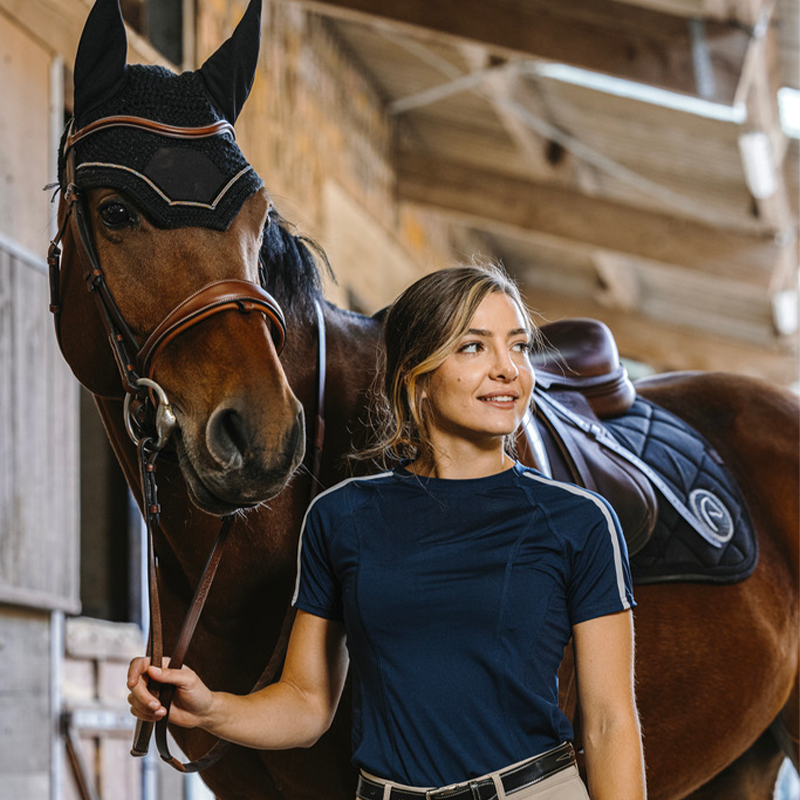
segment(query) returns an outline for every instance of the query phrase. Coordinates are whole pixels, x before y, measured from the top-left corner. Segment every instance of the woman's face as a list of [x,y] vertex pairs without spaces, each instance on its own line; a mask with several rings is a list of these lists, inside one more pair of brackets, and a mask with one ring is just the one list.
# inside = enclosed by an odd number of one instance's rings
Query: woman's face
[[500,291],[488,295],[478,307],[465,334],[454,351],[429,377],[423,393],[423,406],[434,447],[443,452],[449,450],[447,439],[473,442],[482,446],[499,444],[504,436],[516,430],[528,408],[534,381],[534,373],[529,359],[530,343],[530,330],[519,308],[512,298]]

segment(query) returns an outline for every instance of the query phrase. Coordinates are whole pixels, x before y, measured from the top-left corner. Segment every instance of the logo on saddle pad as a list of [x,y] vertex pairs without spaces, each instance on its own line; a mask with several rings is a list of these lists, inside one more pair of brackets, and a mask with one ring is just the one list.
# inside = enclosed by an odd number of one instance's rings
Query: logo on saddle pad
[[732,538],[734,531],[734,525],[730,512],[720,499],[710,491],[703,489],[695,489],[689,496],[689,501],[692,511],[700,522],[705,526],[712,537],[720,543],[728,542]]

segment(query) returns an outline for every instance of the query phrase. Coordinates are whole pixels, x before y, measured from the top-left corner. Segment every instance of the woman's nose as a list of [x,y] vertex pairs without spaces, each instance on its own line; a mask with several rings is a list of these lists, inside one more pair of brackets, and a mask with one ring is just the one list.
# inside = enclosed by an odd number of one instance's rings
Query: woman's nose
[[496,351],[493,367],[492,378],[499,380],[514,380],[519,374],[519,369],[508,352],[504,349]]

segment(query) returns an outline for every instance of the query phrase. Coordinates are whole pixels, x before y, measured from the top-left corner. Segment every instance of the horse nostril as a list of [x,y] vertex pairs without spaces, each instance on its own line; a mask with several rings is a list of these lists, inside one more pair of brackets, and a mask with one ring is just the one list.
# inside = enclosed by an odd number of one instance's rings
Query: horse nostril
[[209,451],[216,460],[227,467],[239,467],[243,464],[245,455],[249,448],[249,437],[246,422],[236,409],[224,408],[216,411],[212,416],[209,422],[207,432],[207,443]]

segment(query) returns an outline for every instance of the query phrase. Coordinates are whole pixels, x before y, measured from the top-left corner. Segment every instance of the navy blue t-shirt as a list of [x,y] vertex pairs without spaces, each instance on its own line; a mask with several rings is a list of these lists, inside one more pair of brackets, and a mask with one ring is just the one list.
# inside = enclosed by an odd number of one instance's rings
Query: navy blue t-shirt
[[576,486],[557,482],[518,464],[511,469],[485,478],[457,480],[422,478],[404,469],[365,478],[351,479],[319,495],[308,510],[301,535],[295,606],[315,615],[345,622],[353,685],[353,762],[368,772],[409,786],[441,786],[478,776],[546,750],[572,738],[572,726],[558,707],[557,671],[573,624],[633,607],[627,552],[614,512],[603,498]]

